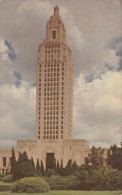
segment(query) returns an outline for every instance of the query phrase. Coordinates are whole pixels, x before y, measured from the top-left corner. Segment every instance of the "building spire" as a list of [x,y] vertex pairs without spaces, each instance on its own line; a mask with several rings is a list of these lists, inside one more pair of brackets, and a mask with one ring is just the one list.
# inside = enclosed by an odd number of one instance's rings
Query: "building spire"
[[64,24],[61,17],[60,18],[59,11],[59,7],[57,6],[54,7],[54,12],[52,16],[49,19],[47,23],[46,30],[46,40],[51,40],[55,42],[56,41],[66,41],[66,32]]
[[59,7],[57,6],[55,7],[54,8],[54,16],[59,16]]

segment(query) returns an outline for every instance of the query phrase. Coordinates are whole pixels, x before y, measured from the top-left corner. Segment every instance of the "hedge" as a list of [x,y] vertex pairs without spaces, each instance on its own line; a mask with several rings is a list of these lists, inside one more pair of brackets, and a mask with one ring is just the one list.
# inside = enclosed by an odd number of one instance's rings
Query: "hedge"
[[51,190],[79,190],[80,188],[80,184],[76,176],[73,175],[69,176],[61,177],[63,176],[56,175],[58,176],[53,176],[45,178],[44,178],[49,184]]
[[0,191],[10,191],[12,184],[8,183],[10,184],[6,183],[3,183],[1,180],[0,183]]
[[14,182],[13,181],[12,175],[5,175],[3,178],[3,182],[10,183]]
[[52,176],[44,179],[49,183],[49,185],[51,190],[63,190],[67,189],[66,182],[64,178],[60,176]]

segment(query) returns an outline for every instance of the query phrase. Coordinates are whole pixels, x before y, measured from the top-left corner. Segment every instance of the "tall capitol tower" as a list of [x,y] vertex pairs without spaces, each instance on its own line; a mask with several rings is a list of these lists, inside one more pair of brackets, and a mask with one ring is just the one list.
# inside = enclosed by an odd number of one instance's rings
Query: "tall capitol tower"
[[73,98],[73,79],[72,60],[71,51],[68,46],[66,42],[66,30],[63,22],[59,14],[59,8],[56,6],[54,9],[54,14],[50,18],[47,23],[46,32],[46,38],[43,43],[39,46],[39,50],[37,68],[37,92],[36,123],[36,138],[43,142],[60,142],[63,140],[67,140],[71,139],[72,128]]
[[[40,163],[43,162],[45,168],[53,168],[54,163],[58,162],[64,166],[66,166],[68,161],[71,160],[72,164],[75,160],[79,166],[80,165],[83,164],[89,152],[89,144],[87,140],[81,139],[72,139],[71,135],[72,133],[73,109],[73,79],[72,60],[71,51],[68,46],[66,42],[66,30],[62,20],[59,14],[59,8],[56,6],[54,9],[54,14],[50,18],[47,23],[46,32],[46,38],[43,43],[39,46],[37,68],[37,82],[36,105],[36,137],[32,140],[17,140],[15,151],[16,157],[17,158],[19,153],[26,151],[27,154],[30,159],[33,158],[35,165],[36,165],[38,159]],[[4,173],[10,169],[10,160],[13,152],[9,149],[0,150],[0,173],[4,172]],[[83,131],[83,129],[80,130]]]

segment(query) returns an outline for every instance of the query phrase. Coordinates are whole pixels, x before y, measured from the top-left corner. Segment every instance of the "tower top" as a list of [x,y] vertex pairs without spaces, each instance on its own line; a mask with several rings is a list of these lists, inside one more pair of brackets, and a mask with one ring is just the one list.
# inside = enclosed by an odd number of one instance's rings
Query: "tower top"
[[46,41],[66,41],[66,32],[64,24],[62,19],[59,14],[59,7],[57,6],[54,7],[54,12],[52,16],[49,19],[47,23],[46,30]]
[[56,6],[54,8],[54,16],[59,16],[59,8],[60,7]]

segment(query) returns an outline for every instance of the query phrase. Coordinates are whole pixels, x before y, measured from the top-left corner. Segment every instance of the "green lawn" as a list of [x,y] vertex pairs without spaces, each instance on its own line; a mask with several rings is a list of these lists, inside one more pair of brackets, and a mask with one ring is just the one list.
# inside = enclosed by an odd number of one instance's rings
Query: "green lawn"
[[1,181],[0,180],[0,185],[4,185],[11,186],[12,184],[13,183],[9,183]]
[[[65,191],[61,190],[57,191],[51,191],[48,193],[13,193],[6,191],[8,192],[0,192],[0,195],[122,195],[122,191],[79,191],[71,190],[73,191],[69,190]],[[1,181],[0,180],[0,185],[8,185],[8,186],[12,184],[10,183],[5,183]]]
[[0,192],[0,195],[31,195],[29,194],[34,195],[122,195],[122,190],[121,192],[119,191],[71,191],[67,190],[69,191],[51,191],[48,193],[16,193],[4,192]]

